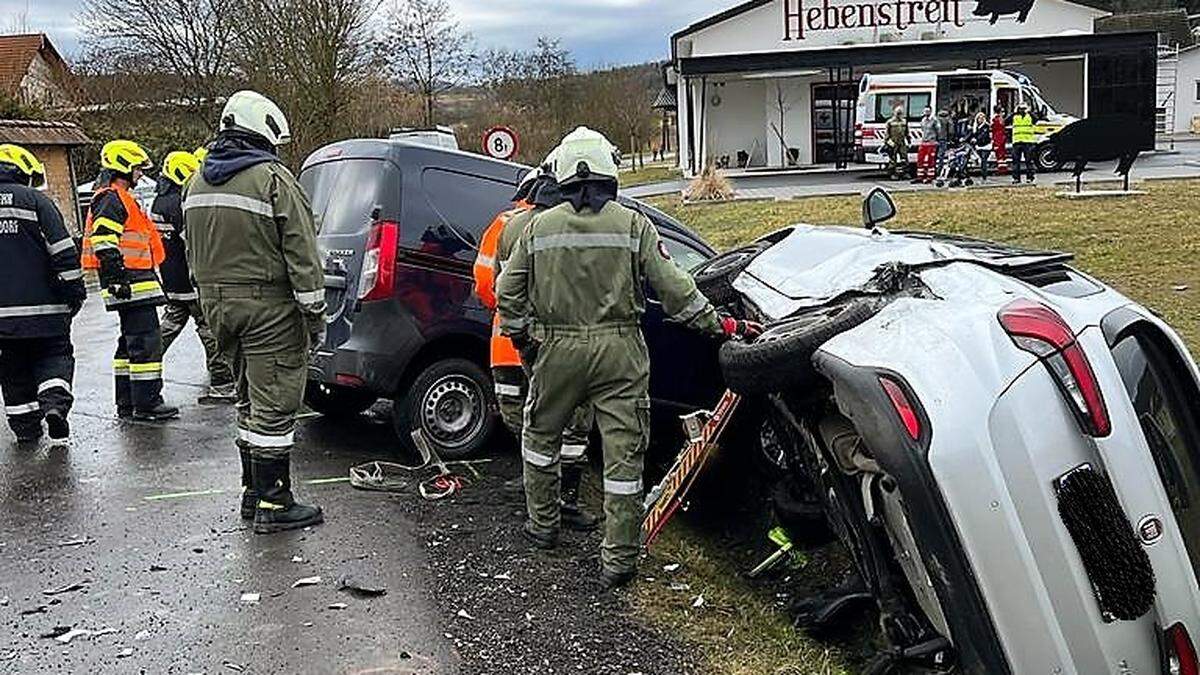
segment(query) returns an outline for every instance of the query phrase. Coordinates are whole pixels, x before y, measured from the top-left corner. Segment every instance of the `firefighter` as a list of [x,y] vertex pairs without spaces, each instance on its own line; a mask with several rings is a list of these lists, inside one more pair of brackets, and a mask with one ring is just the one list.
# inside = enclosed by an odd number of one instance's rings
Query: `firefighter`
[[[531,171],[523,179],[514,198],[514,208],[499,214],[482,236],[479,252],[474,267],[477,294],[485,306],[494,311],[496,306],[494,284],[518,237],[536,214],[557,205],[561,201],[557,185],[547,163]],[[563,527],[587,532],[597,527],[599,519],[579,506],[579,489],[584,469],[589,435],[594,424],[594,416],[588,404],[577,407],[563,433],[561,444],[561,517]],[[519,440],[522,435],[524,410],[528,388],[528,377],[517,351],[510,339],[500,334],[499,315],[493,317],[490,357],[496,396],[504,424]],[[505,486],[515,491],[523,488],[523,477]]]
[[609,589],[628,583],[635,575],[640,540],[643,460],[649,437],[648,352],[638,321],[645,308],[644,281],[655,291],[669,317],[709,335],[754,337],[762,328],[749,322],[719,317],[689,274],[674,264],[656,229],[645,216],[616,203],[618,167],[613,145],[599,133],[581,126],[565,138],[555,153],[554,170],[564,202],[537,215],[521,233],[497,284],[502,333],[513,339],[524,364],[532,368],[522,441],[528,517],[522,532],[538,548],[554,548],[560,529],[559,471],[561,435],[576,408],[585,402],[593,407],[603,441],[605,532],[601,552],[601,584]]
[[219,130],[200,171],[185,185],[183,197],[188,262],[199,292],[203,312],[224,358],[239,365],[237,439],[242,469],[241,517],[254,520],[254,532],[263,534],[304,527],[324,522],[321,508],[296,502],[291,486],[290,452],[306,379],[308,355],[325,340],[324,276],[316,242],[316,230],[309,200],[277,154],[278,147],[291,141],[288,123],[278,105],[255,91],[240,91],[230,96],[221,114]]
[[1027,183],[1033,183],[1035,179],[1034,157],[1037,138],[1032,117],[1027,104],[1020,103],[1012,119],[1012,131],[1013,163],[1012,174],[1014,184],[1020,184],[1023,163],[1025,168],[1026,179]]
[[0,144],[0,259],[4,263],[0,270],[0,386],[8,422],[19,442],[35,442],[43,435],[43,418],[52,443],[65,446],[69,437],[68,415],[73,401],[72,384],[75,365],[70,333],[72,319],[84,302],[86,292],[75,245],[55,204],[36,188],[44,183],[45,168],[32,153],[16,145]]
[[120,334],[113,364],[118,417],[160,422],[178,416],[179,409],[164,403],[162,396],[161,338],[157,307],[166,301],[155,268],[164,260],[165,252],[158,232],[130,191],[150,165],[148,153],[132,140],[113,140],[104,145],[101,152],[101,175],[89,209],[85,227],[82,260],[84,268],[98,270],[102,298],[107,310],[119,314]]
[[204,349],[210,381],[208,389],[202,400],[222,402],[237,399],[232,367],[220,353],[201,311],[198,294],[192,285],[186,259],[181,196],[182,187],[199,168],[200,163],[194,154],[186,151],[173,151],[165,156],[158,182],[158,189],[150,214],[162,238],[165,254],[160,270],[167,301],[161,317],[162,349],[164,356],[191,318],[195,323],[196,331]]
[[898,105],[893,111],[893,115],[889,120],[886,127],[886,139],[885,144],[888,150],[889,158],[889,168],[892,180],[901,180],[908,169],[908,152],[909,130],[904,108]]

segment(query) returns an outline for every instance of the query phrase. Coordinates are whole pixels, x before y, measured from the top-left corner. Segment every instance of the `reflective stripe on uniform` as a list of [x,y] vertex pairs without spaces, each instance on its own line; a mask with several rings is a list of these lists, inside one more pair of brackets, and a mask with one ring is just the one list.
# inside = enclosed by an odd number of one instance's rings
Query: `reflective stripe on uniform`
[[194,291],[185,293],[175,293],[167,291],[166,294],[167,298],[174,301],[185,302],[198,300],[199,298],[198,292]]
[[130,363],[128,359],[114,359],[112,363],[113,371],[115,375],[123,375],[128,376],[129,372]]
[[69,313],[70,309],[66,304],[47,304],[45,305],[35,305],[4,307],[0,307],[0,318],[8,318],[49,315],[56,314]]
[[5,207],[0,209],[0,218],[12,218],[38,222],[38,217],[36,211],[17,207]]
[[302,305],[310,305],[321,302],[325,299],[325,290],[315,290],[313,291],[294,291],[295,299]]
[[613,495],[626,496],[637,495],[641,494],[643,487],[641,479],[631,480],[619,480],[604,478],[603,485],[604,492]]
[[681,323],[687,323],[703,310],[706,308],[709,303],[708,299],[701,293],[697,291],[693,297],[683,309],[671,316],[672,319]]
[[60,378],[51,378],[40,383],[36,391],[40,394],[45,391],[56,388],[61,388],[65,390],[69,393],[71,392],[71,385],[67,380]]
[[131,362],[128,367],[130,380],[139,381],[151,381],[161,379],[162,366],[162,362],[138,363]]
[[211,193],[207,194],[189,195],[182,208],[186,211],[194,208],[213,207],[220,207],[240,210],[267,217],[273,217],[273,207],[268,203],[247,196],[228,194]]
[[494,257],[481,254],[478,254],[475,261],[476,265],[492,269],[494,269],[495,263]]
[[73,250],[75,246],[74,242],[69,236],[57,242],[51,243],[47,242],[47,251],[52,256],[66,251]]
[[521,386],[510,384],[496,383],[494,388],[495,392],[498,396],[504,396],[517,397],[521,396]]
[[550,249],[609,248],[629,249],[636,252],[640,247],[640,239],[625,234],[611,233],[565,233],[533,237],[531,245],[531,251],[536,252]]
[[106,217],[98,217],[93,220],[93,231],[102,227],[117,233],[123,233],[125,228],[124,224]]
[[238,438],[242,441],[258,447],[271,448],[288,447],[294,444],[294,432],[290,432],[280,435],[270,435],[262,434],[245,429],[238,428]]
[[58,273],[58,278],[63,281],[66,282],[78,280],[83,278],[83,273],[82,269],[75,269]]
[[125,299],[121,299],[114,296],[106,289],[101,289],[101,296],[107,305],[129,303],[164,296],[159,281],[148,281],[136,282],[130,285],[131,298]]
[[90,243],[96,251],[107,249],[119,249],[120,237],[114,234],[110,235],[105,235],[93,235],[90,239]]
[[535,466],[543,468],[552,466],[557,463],[557,459],[534,451],[527,448],[523,448],[522,454],[524,461]]
[[577,459],[582,457],[586,454],[587,444],[568,444],[564,443],[561,447],[561,457],[569,459]]
[[40,406],[38,402],[34,401],[29,403],[7,406],[5,406],[5,413],[8,415],[20,415],[38,411],[40,410]]

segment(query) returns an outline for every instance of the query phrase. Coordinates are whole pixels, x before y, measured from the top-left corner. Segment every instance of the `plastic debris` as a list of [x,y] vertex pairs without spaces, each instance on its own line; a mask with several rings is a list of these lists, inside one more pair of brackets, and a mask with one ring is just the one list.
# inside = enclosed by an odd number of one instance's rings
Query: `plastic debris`
[[456,614],[457,617],[468,620],[476,620],[473,616],[464,609],[460,609]]
[[291,558],[291,562],[294,563],[303,563],[306,561],[300,556],[296,555]]
[[58,542],[56,546],[61,548],[87,545],[95,542],[95,540],[87,536],[86,536],[75,539],[67,540]]
[[1175,292],[1183,292],[1188,290],[1189,286],[1185,284],[1179,284],[1172,287]]
[[698,608],[702,607],[705,603],[705,599],[704,599],[703,595],[698,595],[693,601],[691,606],[694,608]]
[[387,594],[387,589],[381,586],[373,585],[358,581],[352,577],[347,576],[341,579],[338,590],[348,593],[353,596],[363,598],[383,596]]
[[241,594],[240,599],[242,603],[247,604],[256,604],[260,602],[261,598],[261,593],[252,593],[248,592]]
[[681,568],[681,563],[672,563],[663,566],[663,571],[667,573],[673,573],[677,571]]
[[672,591],[681,592],[690,591],[690,585],[686,583],[672,582],[669,587]]
[[10,603],[10,598],[7,596],[3,596],[5,597],[0,598],[0,607],[5,607],[9,605]]
[[150,630],[142,630],[135,634],[134,639],[136,641],[143,641],[148,640],[151,636]]
[[318,576],[312,576],[299,579],[292,584],[292,588],[298,588],[317,585],[322,582],[322,577]]
[[499,580],[506,581],[512,579],[511,574],[507,572],[495,575],[493,577],[494,580]]
[[120,650],[116,655],[118,659],[124,658],[128,658],[134,655],[134,649],[131,647],[127,647]]
[[42,639],[55,639],[62,635],[69,633],[73,629],[69,626],[55,626],[49,631],[38,636]]
[[55,588],[46,589],[42,591],[43,594],[49,596],[53,596],[81,590],[91,581],[85,579],[83,580]]
[[327,609],[334,610],[343,610],[348,608],[348,605],[346,603],[342,603],[332,603],[327,606]]
[[224,668],[237,672],[245,672],[245,667],[240,664],[230,661],[226,661],[222,664]]
[[116,629],[103,629],[99,630],[79,629],[70,629],[66,633],[53,637],[56,641],[63,644],[67,644],[76,638],[91,638],[116,633]]
[[149,567],[149,572],[159,572],[168,571],[168,567],[156,564],[154,564]]

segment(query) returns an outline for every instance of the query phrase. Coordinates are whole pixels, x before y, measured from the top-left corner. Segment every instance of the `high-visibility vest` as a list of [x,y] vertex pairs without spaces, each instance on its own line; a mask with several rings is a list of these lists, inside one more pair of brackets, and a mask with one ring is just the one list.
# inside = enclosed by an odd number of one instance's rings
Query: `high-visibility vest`
[[[152,270],[164,260],[165,252],[161,238],[155,225],[145,214],[128,190],[115,186],[107,186],[96,191],[93,197],[93,204],[100,195],[110,191],[115,191],[124,206],[127,216],[118,243],[126,268],[134,270]],[[81,264],[86,269],[100,269],[100,264],[91,240],[94,231],[93,214],[89,208],[85,226]]]
[[1033,119],[1029,114],[1024,115],[1018,114],[1013,117],[1012,129],[1013,127],[1012,136],[1013,143],[1026,143],[1031,144],[1036,142],[1036,136]]
[[492,330],[490,344],[490,361],[492,367],[521,366],[521,360],[518,352],[510,339],[500,334],[499,314],[495,311],[497,302],[495,292],[495,287],[497,263],[496,258],[500,236],[509,220],[515,215],[531,207],[523,204],[516,208],[502,212],[495,217],[482,236],[479,250],[473,268],[476,294],[485,307],[493,311]]

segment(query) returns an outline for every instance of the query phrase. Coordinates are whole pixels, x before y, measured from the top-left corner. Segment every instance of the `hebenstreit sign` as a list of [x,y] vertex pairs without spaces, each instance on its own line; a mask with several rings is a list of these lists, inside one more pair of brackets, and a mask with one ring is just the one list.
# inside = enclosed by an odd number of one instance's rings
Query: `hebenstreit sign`
[[685,36],[691,43],[691,55],[698,56],[890,42],[1044,36],[1072,32],[1094,32],[1094,19],[1107,13],[1067,0],[773,0]]

